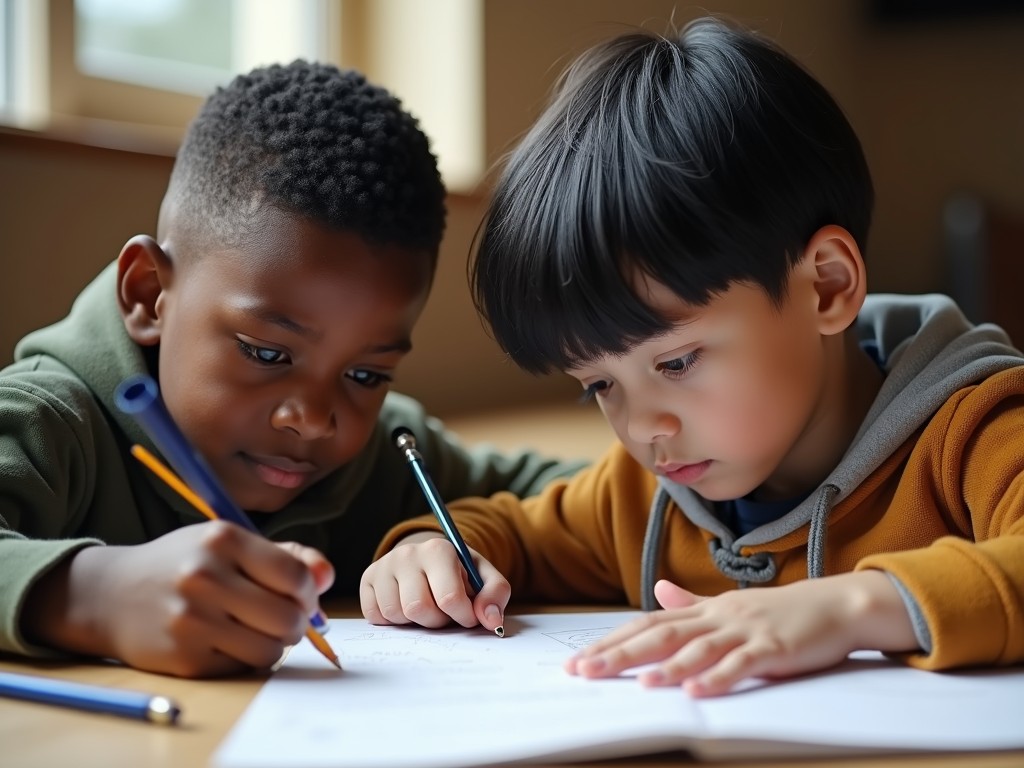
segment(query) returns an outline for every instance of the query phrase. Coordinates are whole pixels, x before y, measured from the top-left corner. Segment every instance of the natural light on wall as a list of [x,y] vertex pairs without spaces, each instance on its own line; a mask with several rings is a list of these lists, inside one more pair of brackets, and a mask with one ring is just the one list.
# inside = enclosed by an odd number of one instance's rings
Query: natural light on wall
[[361,67],[374,79],[390,88],[418,118],[431,139],[449,189],[470,190],[481,179],[485,160],[483,111],[483,0],[370,0],[365,21],[365,59]]
[[1,0],[0,100],[5,123],[32,130],[56,130],[57,124],[95,140],[111,143],[146,135],[173,149],[204,96],[236,74],[264,64],[302,58],[328,61],[360,70],[398,96],[431,138],[446,183],[451,190],[469,190],[480,180],[484,167],[483,92],[483,0]]

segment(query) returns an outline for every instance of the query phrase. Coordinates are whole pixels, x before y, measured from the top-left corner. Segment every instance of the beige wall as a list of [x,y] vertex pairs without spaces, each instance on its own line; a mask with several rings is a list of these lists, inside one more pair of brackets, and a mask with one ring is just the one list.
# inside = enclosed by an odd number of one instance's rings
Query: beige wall
[[[1024,18],[893,26],[870,24],[864,15],[869,0],[753,0],[705,3],[705,7],[750,23],[779,40],[836,94],[861,136],[876,179],[878,206],[868,260],[873,290],[921,291],[942,288],[944,277],[940,227],[941,203],[953,190],[968,188],[1012,210],[1024,210]],[[152,230],[170,158],[35,141],[0,133],[0,362],[8,361],[15,340],[27,330],[59,318],[82,285],[136,232]],[[674,14],[677,24],[692,16],[670,0],[484,0],[485,116],[487,154],[492,161],[520,135],[542,106],[550,85],[569,57],[594,41],[639,24],[660,31]],[[475,318],[466,288],[465,259],[482,208],[480,199],[458,195],[450,200],[450,218],[435,290],[414,339],[415,350],[400,374],[399,384],[443,415],[546,399],[567,400],[577,389],[563,377],[540,379],[524,376],[504,361]]]
[[912,29],[859,29],[856,39],[857,56],[847,65],[858,77],[856,120],[874,173],[877,195],[875,225],[870,262],[876,289],[917,292],[943,286],[939,217],[946,197],[959,190],[973,191],[1000,208],[1024,218],[1024,18],[1023,14],[1002,20],[926,25]]
[[117,256],[122,245],[132,234],[154,232],[158,207],[171,167],[171,157],[127,152],[36,138],[29,134],[0,133],[0,333],[0,365],[10,361],[15,341],[28,331],[63,317],[75,295],[103,266]]

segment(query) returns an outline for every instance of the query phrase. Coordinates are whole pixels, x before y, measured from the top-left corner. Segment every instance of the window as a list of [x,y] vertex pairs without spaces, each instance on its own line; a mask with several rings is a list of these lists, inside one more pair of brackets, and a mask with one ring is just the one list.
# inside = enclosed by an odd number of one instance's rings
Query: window
[[482,101],[482,0],[154,0],[0,0],[0,104],[6,124],[68,133],[94,143],[173,151],[205,96],[236,74],[258,65],[302,57],[356,68],[393,92],[418,119],[431,140],[449,189],[467,189],[479,181],[484,165]]
[[330,42],[326,34],[326,5],[316,0],[111,0],[74,0],[76,70],[87,76],[203,96],[235,74],[272,61],[288,61],[298,57],[331,60]]
[[22,127],[37,126],[44,121],[47,111],[47,76],[48,66],[45,46],[39,43],[46,37],[46,4],[29,0],[0,0],[0,114],[5,123]]

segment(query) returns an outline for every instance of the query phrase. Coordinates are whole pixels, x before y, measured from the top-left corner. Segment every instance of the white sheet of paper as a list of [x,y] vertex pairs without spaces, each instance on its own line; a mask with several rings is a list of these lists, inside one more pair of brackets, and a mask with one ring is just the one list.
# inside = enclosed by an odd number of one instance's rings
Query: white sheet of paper
[[[293,649],[284,666],[268,681],[213,758],[218,768],[451,768],[534,759],[583,760],[694,747],[695,753],[726,757],[751,751],[750,743],[765,741],[833,746],[852,751],[866,747],[963,750],[1024,747],[1024,670],[943,675],[909,669],[874,654],[858,654],[836,671],[779,684],[749,684],[738,692],[718,699],[692,700],[678,688],[644,689],[632,676],[600,681],[577,679],[562,670],[566,657],[636,614],[632,611],[508,616],[504,639],[480,628],[433,630],[405,627],[375,627],[360,619],[332,620],[328,637],[345,669],[334,671],[307,642]],[[757,746],[771,755],[800,751]]]

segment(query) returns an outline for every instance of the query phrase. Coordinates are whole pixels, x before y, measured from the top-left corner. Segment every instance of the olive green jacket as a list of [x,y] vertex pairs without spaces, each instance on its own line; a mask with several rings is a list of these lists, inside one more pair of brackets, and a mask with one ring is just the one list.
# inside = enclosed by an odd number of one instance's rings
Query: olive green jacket
[[[19,630],[19,618],[27,592],[42,575],[70,554],[88,545],[137,545],[204,518],[129,455],[130,444],[139,443],[156,453],[156,448],[132,419],[113,407],[114,387],[127,376],[148,370],[146,354],[126,333],[115,300],[115,272],[112,264],[82,292],[66,319],[23,338],[16,350],[14,363],[0,372],[0,650],[39,655],[47,652],[26,643]],[[254,515],[254,521],[270,539],[297,541],[323,551],[338,571],[333,594],[356,595],[361,575],[386,531],[400,521],[429,511],[411,472],[388,438],[398,424],[410,427],[437,486],[444,499],[488,494],[505,489],[524,495],[540,491],[551,479],[579,468],[579,463],[557,463],[527,452],[504,456],[487,447],[468,449],[412,399],[392,393],[386,400],[369,443],[355,460],[315,485],[278,513]]]

